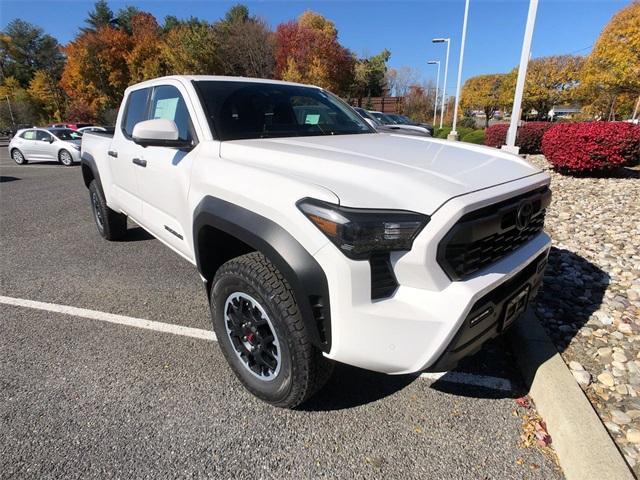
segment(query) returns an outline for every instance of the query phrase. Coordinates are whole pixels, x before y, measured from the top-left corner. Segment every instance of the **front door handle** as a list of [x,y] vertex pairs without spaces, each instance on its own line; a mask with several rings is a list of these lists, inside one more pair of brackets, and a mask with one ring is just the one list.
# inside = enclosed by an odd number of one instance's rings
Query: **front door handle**
[[142,167],[146,167],[147,163],[146,160],[141,159],[137,158],[133,158],[132,161],[133,163]]
[[108,152],[108,156],[110,156],[116,158],[118,157],[118,153],[116,151],[110,150]]

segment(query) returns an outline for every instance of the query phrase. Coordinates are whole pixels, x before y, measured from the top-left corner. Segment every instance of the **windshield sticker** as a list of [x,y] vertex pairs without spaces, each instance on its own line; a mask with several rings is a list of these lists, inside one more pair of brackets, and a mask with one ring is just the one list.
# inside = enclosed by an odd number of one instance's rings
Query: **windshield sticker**
[[158,100],[156,104],[154,115],[154,119],[159,119],[159,118],[171,120],[175,120],[175,115],[179,98],[171,98]]
[[316,125],[319,123],[320,118],[320,114],[307,114],[305,117],[305,124]]

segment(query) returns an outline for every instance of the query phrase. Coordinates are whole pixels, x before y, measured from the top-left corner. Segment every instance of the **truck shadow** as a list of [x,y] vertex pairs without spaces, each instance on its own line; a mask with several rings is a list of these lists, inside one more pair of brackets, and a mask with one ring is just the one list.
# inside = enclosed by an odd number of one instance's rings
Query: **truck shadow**
[[[492,399],[511,398],[515,399],[527,394],[529,388],[522,376],[512,352],[512,337],[508,334],[486,343],[479,352],[463,360],[455,370],[445,373],[436,380],[422,379],[417,375],[390,376],[338,364],[330,381],[319,393],[298,409],[308,411],[328,411],[352,408],[380,400],[396,393],[416,381],[425,382],[425,387],[447,394],[466,397]],[[578,332],[591,318],[601,305],[610,279],[609,275],[597,266],[586,259],[568,250],[552,247],[545,276],[545,283],[530,307],[537,315],[559,352],[564,351]],[[536,369],[549,358],[540,357]]]

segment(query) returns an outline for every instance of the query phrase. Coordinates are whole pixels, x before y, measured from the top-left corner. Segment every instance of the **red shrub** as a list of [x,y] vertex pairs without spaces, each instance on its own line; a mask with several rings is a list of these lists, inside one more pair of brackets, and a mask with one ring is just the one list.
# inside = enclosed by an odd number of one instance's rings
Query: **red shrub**
[[544,134],[542,145],[542,151],[549,162],[557,169],[576,172],[583,171],[603,170],[626,164],[636,163],[640,158],[640,127],[629,123],[621,122],[584,122],[582,123],[570,123],[556,124]]
[[506,143],[506,139],[507,133],[509,126],[508,124],[495,124],[488,127],[485,132],[485,138],[484,145],[499,148]]
[[[542,138],[546,130],[547,130],[553,125],[547,122],[528,122],[518,128],[515,145],[520,147],[520,153],[525,154],[536,154],[541,152],[541,148]],[[496,124],[491,126],[486,130],[485,141],[485,145],[498,148],[505,144],[509,125],[505,124]]]
[[519,128],[516,137],[516,145],[520,147],[520,153],[527,154],[537,154],[541,153],[542,138],[544,134],[553,124],[546,122],[528,122]]

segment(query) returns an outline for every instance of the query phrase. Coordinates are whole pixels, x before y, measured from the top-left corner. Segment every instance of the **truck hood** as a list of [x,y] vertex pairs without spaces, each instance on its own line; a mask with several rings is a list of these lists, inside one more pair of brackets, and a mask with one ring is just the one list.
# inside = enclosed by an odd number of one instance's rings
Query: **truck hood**
[[322,186],[334,192],[344,206],[367,208],[386,208],[403,209],[431,214],[451,198],[536,174],[541,171],[519,157],[491,148],[422,137],[379,133],[367,134],[241,140],[221,142],[220,153],[223,158],[248,164]]

